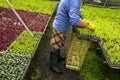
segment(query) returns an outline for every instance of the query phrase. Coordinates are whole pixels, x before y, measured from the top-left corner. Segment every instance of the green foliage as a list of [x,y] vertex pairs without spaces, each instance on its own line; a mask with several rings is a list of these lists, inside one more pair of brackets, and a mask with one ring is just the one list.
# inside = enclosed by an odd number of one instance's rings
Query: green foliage
[[31,80],[39,80],[41,75],[41,73],[40,68],[35,68],[34,72],[30,74],[33,74],[33,76],[31,76]]
[[40,36],[43,34],[40,32],[33,32],[31,33],[36,34],[34,38],[32,37],[31,36],[27,31],[23,31],[21,35],[12,43],[10,45],[8,48],[9,51],[13,51],[14,53],[27,54],[32,54],[33,52],[36,47],[37,43],[40,38]]
[[[36,12],[46,14],[50,14],[51,15],[52,14],[55,7],[56,7],[57,3],[54,1],[50,2],[52,1],[48,1],[34,0],[23,0],[25,1],[21,0],[10,0],[10,1],[14,8],[20,10],[24,10],[32,12]],[[8,8],[8,6],[6,2],[5,1],[7,0],[0,0],[0,7]]]
[[81,73],[86,79],[87,80],[104,80],[103,76],[104,76],[102,73],[101,68],[103,67],[100,63],[100,61],[103,61],[99,58],[96,57],[99,57],[95,55],[95,53],[89,51],[87,54],[87,58],[85,58],[85,61],[83,66],[80,72],[81,72]]
[[105,64],[104,64],[103,60],[103,56],[99,54],[100,55],[96,54],[99,53],[94,49],[97,47],[94,43],[90,48],[87,54],[82,68],[80,72],[81,75],[85,77],[85,80],[120,80],[120,76],[118,75],[120,75],[120,71],[115,69],[112,69]]
[[3,52],[5,53],[0,53],[0,80],[19,80],[20,76],[22,75],[24,70],[27,65],[29,60],[29,56],[27,55],[16,54],[18,53],[15,54],[10,52]]
[[94,7],[88,6],[84,6],[85,10],[86,11],[81,12],[84,16],[83,22],[84,21],[89,22],[95,24],[96,26],[96,30],[94,32],[87,29],[79,29],[79,30],[81,34],[81,35],[94,37],[98,37],[102,40],[104,40],[104,44],[103,47],[107,53],[110,58],[111,63],[116,64],[120,64],[120,35],[119,37],[120,29],[120,11],[119,9],[115,9],[101,8]]

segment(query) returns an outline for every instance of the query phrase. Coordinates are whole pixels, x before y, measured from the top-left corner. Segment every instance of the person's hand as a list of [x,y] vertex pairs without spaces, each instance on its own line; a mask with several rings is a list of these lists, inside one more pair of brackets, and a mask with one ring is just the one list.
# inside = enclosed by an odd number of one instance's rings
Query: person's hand
[[93,31],[95,30],[95,25],[91,23],[89,23],[87,27],[85,27]]

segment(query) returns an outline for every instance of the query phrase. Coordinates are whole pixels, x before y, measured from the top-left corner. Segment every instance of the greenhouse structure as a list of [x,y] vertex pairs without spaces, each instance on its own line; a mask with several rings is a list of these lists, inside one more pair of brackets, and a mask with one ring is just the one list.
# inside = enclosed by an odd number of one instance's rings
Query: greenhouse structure
[[99,3],[103,5],[106,4],[108,6],[120,6],[120,0],[83,0],[83,2],[87,3],[91,4],[89,3],[95,3],[93,2]]
[[[67,11],[68,7],[70,10],[72,5],[77,4],[77,2],[72,3],[74,4],[65,3],[65,2],[74,1],[74,0],[0,0],[0,80],[120,80],[120,0],[80,0],[81,5],[80,4],[80,9],[77,14],[77,10],[73,8],[73,12],[76,11],[74,17],[70,13],[71,10]],[[64,57],[66,60],[61,60],[58,58],[56,62],[58,66],[62,69],[63,74],[58,74],[50,67],[51,65],[51,37],[56,36],[52,34],[53,30],[53,25],[56,19],[60,20],[60,16],[62,16],[62,20],[67,20],[62,22],[66,24],[68,21],[70,25],[70,30],[66,34],[66,38],[63,45],[65,45],[61,49],[61,51],[59,51],[60,55],[56,55],[54,58],[60,56]],[[79,15],[79,21],[87,23],[86,28],[76,28],[77,25],[72,25],[72,20],[77,19],[75,15]],[[66,8],[60,8],[63,1],[65,4],[70,4]],[[55,34],[62,34],[64,32],[59,32]],[[67,15],[67,19],[65,17],[62,13]],[[64,37],[58,36],[61,40]],[[60,46],[56,41],[55,43]],[[64,10],[60,12],[60,9]],[[79,0],[75,0],[76,1],[80,2]],[[52,60],[55,62],[55,59]],[[54,63],[53,65],[57,66]]]

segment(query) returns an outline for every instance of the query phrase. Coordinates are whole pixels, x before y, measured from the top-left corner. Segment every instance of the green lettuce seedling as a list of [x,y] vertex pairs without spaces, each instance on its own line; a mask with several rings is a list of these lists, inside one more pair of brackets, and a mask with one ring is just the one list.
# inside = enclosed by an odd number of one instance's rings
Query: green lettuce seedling
[[32,54],[34,50],[35,49],[38,42],[40,38],[40,36],[43,34],[40,32],[32,32],[32,33],[37,35],[33,38],[32,36],[31,38],[31,36],[27,31],[23,31],[21,35],[12,43],[10,45],[8,48],[9,51],[13,51],[14,53],[27,54]]
[[[15,9],[19,10],[23,10],[32,12],[36,12],[40,13],[47,14],[51,15],[53,13],[55,6],[56,8],[57,2],[54,1],[50,2],[52,1],[48,1],[34,0],[23,0],[25,1],[19,0],[10,0],[11,3]],[[0,7],[8,8],[8,6],[5,0],[0,0]]]
[[84,28],[79,29],[80,34],[83,36],[95,37],[99,37],[101,41],[102,39],[104,42],[103,47],[105,50],[107,54],[110,59],[111,63],[116,64],[120,64],[120,35],[119,37],[120,29],[120,10],[118,9],[117,9],[101,8],[88,6],[84,6],[85,10],[85,11],[80,12],[84,15],[84,17],[83,21],[89,22],[95,24],[96,26],[96,30],[94,31],[92,31],[88,29],[82,29]]

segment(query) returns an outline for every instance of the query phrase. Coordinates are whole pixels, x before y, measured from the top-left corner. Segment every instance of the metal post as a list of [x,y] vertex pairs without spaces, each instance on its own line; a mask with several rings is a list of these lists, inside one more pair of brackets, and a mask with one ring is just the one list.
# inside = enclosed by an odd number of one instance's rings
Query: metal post
[[106,6],[107,0],[105,0],[104,7]]
[[33,36],[32,32],[28,29],[27,25],[24,23],[22,19],[19,15],[15,10],[9,1],[10,0],[6,0],[7,4],[9,5],[11,9],[19,20],[21,22],[25,28],[29,33],[33,38]]

